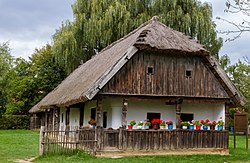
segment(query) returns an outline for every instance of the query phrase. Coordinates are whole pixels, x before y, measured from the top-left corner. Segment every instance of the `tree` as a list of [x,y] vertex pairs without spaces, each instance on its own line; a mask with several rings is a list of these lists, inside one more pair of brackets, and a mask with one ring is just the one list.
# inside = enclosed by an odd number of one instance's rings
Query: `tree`
[[40,49],[36,49],[35,52],[30,59],[30,61],[27,61],[21,58],[17,58],[14,63],[15,63],[14,67],[10,71],[8,74],[9,82],[7,88],[7,99],[6,110],[5,114],[22,114],[20,115],[28,114],[28,110],[34,105],[41,100],[44,96],[55,88],[64,78],[65,74],[59,66],[55,62],[51,52],[51,45],[46,45]]
[[248,0],[227,0],[225,12],[227,12],[233,14],[239,14],[237,15],[241,18],[241,22],[237,22],[229,20],[219,17],[216,18],[219,19],[228,23],[234,27],[236,29],[226,31],[222,31],[219,33],[226,34],[236,34],[231,38],[226,39],[226,41],[232,41],[240,37],[243,32],[250,32],[250,9],[249,11],[250,5],[250,1]]
[[77,0],[73,6],[74,19],[73,23],[68,21],[62,25],[58,31],[54,34],[52,50],[55,57],[56,61],[61,67],[65,67],[65,70],[68,74],[81,64],[86,61],[109,44],[124,36],[144,22],[148,20],[155,15],[159,16],[161,22],[198,40],[200,43],[205,45],[208,50],[218,58],[218,52],[222,45],[222,39],[217,37],[215,30],[215,25],[212,19],[212,11],[211,6],[206,3],[202,4],[195,0],[113,0],[93,0],[89,1],[81,0]]
[[230,60],[228,56],[226,55],[225,55],[220,58],[220,64],[225,71],[226,71],[228,75],[231,80],[235,85],[243,94],[246,97],[247,101],[247,105],[243,107],[243,111],[249,112],[250,110],[250,63],[247,57],[246,56],[245,61],[238,60],[238,62],[232,65],[230,65]]
[[11,55],[10,54],[10,50],[8,42],[4,42],[6,43],[0,43],[0,77],[0,118],[3,113],[4,113],[6,108],[5,109],[6,101],[6,87],[8,83],[8,80],[7,75],[10,70],[12,66],[12,63],[13,59]]

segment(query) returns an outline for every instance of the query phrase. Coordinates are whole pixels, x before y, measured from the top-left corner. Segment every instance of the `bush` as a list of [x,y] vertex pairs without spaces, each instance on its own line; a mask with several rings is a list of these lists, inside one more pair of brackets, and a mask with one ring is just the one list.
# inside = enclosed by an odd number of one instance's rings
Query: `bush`
[[26,115],[2,115],[2,117],[0,119],[0,129],[29,129],[30,121],[30,116]]

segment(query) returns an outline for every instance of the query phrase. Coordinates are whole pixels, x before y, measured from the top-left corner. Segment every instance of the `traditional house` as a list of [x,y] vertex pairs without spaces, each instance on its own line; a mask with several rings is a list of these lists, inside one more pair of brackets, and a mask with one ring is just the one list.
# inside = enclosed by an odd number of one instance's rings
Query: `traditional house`
[[[116,147],[123,150],[130,149],[149,149],[190,148],[219,148],[228,149],[228,111],[230,107],[240,107],[246,104],[246,100],[243,96],[236,88],[213,56],[201,45],[187,36],[166,26],[158,21],[156,16],[119,40],[113,43],[104,49],[98,54],[75,70],[56,88],[45,97],[36,107],[52,112],[52,121],[45,121],[46,126],[56,121],[61,124],[55,129],[65,130],[65,126],[76,127],[88,125],[89,119],[96,119],[99,136],[95,137],[97,142],[97,149],[102,150],[110,144],[105,142],[105,136],[100,139],[100,135],[106,131],[104,128],[113,128],[109,132],[117,133],[116,138],[118,138]],[[154,118],[159,118],[167,121],[172,119],[175,131],[160,131],[161,143],[157,143],[153,142],[153,147],[150,146],[151,135],[149,141],[147,136],[138,135],[131,136],[131,132],[125,129],[131,120],[141,121]],[[225,122],[225,131],[200,131],[200,133],[194,133],[197,131],[184,131],[180,129],[180,120],[198,120],[202,119],[219,120],[220,116]],[[185,144],[185,133],[186,137],[194,144]],[[142,145],[142,140],[147,139],[150,144]],[[175,142],[171,146],[170,139]],[[198,135],[204,133],[201,139]],[[213,133],[218,134],[215,139]],[[145,131],[140,130],[140,134]],[[116,129],[120,128],[119,133]],[[134,130],[135,134],[138,130]],[[207,142],[203,144],[205,139]]]

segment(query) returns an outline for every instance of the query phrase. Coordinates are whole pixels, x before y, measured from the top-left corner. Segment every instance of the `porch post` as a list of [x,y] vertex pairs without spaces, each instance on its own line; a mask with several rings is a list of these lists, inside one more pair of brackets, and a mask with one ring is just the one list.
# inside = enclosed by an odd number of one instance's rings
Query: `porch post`
[[179,99],[181,98],[177,99],[176,104],[176,128],[180,129],[181,127],[180,123],[181,117],[180,118],[181,114],[181,105],[183,101],[183,99]]
[[227,130],[228,132],[229,128],[229,106],[226,102],[225,105],[225,130]]
[[102,102],[102,98],[98,97],[97,102],[97,109],[96,116],[97,114],[96,119],[96,127],[101,127],[102,125],[102,121],[103,111]]
[[125,129],[126,129],[127,123],[127,116],[128,104],[128,100],[126,99],[123,100],[122,115],[122,128]]
[[48,129],[48,115],[47,111],[49,110],[45,109],[45,129],[49,130]]

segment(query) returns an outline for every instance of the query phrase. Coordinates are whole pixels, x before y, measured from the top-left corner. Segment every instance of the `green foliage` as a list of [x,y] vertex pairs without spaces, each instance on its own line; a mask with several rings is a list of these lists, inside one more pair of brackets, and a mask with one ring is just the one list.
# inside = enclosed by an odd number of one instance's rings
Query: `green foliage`
[[89,1],[81,0],[77,0],[73,6],[72,6],[75,19],[72,23],[68,21],[62,25],[58,31],[54,34],[53,39],[54,43],[52,49],[54,55],[57,63],[62,67],[65,67],[65,70],[68,74],[74,70],[79,64],[88,60],[92,56],[111,43],[124,36],[144,22],[148,20],[155,15],[159,16],[161,22],[198,40],[205,45],[208,50],[218,58],[218,52],[222,45],[222,39],[217,37],[215,30],[215,25],[212,19],[212,9],[210,5],[206,3],[202,4],[196,0],[149,0],[95,0]]
[[3,115],[0,119],[0,129],[29,129],[30,121],[30,117],[26,115]]
[[4,113],[6,108],[5,107],[7,99],[6,98],[6,87],[9,81],[7,75],[12,66],[12,63],[13,59],[11,55],[10,54],[10,50],[8,42],[4,42],[6,43],[0,43],[0,77],[0,118],[3,113]]
[[20,58],[15,59],[14,63],[14,67],[10,69],[7,75],[9,81],[6,90],[7,96],[6,94],[7,99],[6,108],[5,114],[12,115],[23,115],[28,114],[28,110],[39,101],[48,93],[58,85],[64,78],[66,74],[62,70],[54,61],[52,54],[50,45],[47,45],[40,49],[37,49],[30,59],[30,62]]

